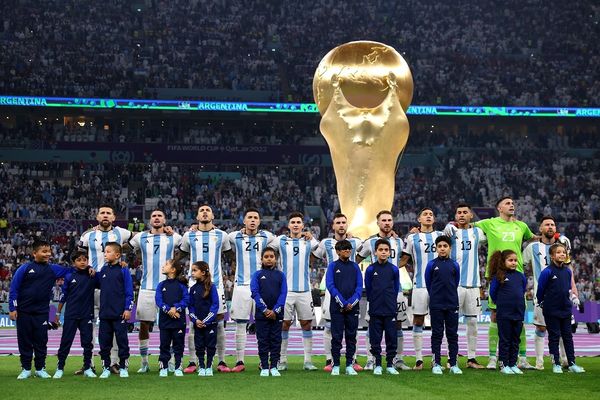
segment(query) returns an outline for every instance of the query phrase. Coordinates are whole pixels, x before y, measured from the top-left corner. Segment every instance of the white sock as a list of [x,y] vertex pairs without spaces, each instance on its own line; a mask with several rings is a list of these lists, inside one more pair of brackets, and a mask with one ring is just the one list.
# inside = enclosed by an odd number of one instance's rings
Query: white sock
[[367,362],[370,361],[374,361],[374,358],[371,352],[371,350],[370,337],[369,332],[367,328],[366,335],[366,348]]
[[[416,356],[415,356],[417,361],[422,361],[423,359],[422,353],[423,341],[423,335],[422,330],[420,331],[414,331],[413,329],[413,339]],[[423,328],[421,327],[417,327],[421,329]]]
[[224,361],[225,356],[226,340],[226,336],[225,332],[224,321],[223,322],[222,320],[218,322],[217,327],[217,354],[219,363]]
[[141,362],[147,364],[148,362],[148,353],[149,339],[143,339],[139,341],[139,349],[141,358]]
[[282,330],[281,334],[282,338],[280,350],[280,361],[284,363],[288,362],[287,361],[287,357],[289,338],[289,331],[286,331]]
[[326,360],[332,360],[331,349],[331,339],[332,339],[330,327],[326,326],[324,330],[323,337],[324,352],[326,357]]
[[403,360],[404,340],[403,331],[399,328],[397,332],[398,333],[397,340],[397,359],[399,360]]
[[313,339],[312,330],[308,331],[302,331],[303,337],[304,359],[304,363],[311,363],[312,361],[312,357]]
[[564,345],[562,337],[561,337],[559,341],[559,354],[561,362],[562,363],[566,363],[568,362]]
[[189,362],[198,365],[198,359],[196,355],[195,349],[194,336],[194,326],[191,322],[189,325],[189,332],[187,340],[188,348]]
[[113,337],[113,342],[110,354],[111,361],[111,365],[117,364],[118,366],[119,362],[118,351],[118,346],[116,341],[116,337],[117,336]]
[[473,359],[476,357],[477,339],[478,334],[477,327],[477,319],[474,317],[467,317],[467,342],[468,346],[467,355],[468,359]]
[[239,321],[236,325],[236,331],[235,335],[236,343],[236,350],[237,362],[244,362],[245,350],[247,338],[246,333],[246,322],[239,323]]
[[544,348],[544,340],[545,332],[541,332],[536,329],[534,338],[535,350],[536,360],[536,364],[543,364]]

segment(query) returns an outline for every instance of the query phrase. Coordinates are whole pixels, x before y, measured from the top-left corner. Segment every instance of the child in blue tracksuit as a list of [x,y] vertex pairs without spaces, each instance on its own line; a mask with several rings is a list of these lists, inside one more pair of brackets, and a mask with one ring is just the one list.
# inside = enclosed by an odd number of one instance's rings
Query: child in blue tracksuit
[[431,341],[432,352],[434,356],[434,362],[432,368],[433,374],[442,374],[441,361],[441,344],[443,339],[445,326],[448,348],[448,361],[450,365],[450,374],[463,374],[457,364],[458,346],[458,287],[460,275],[460,270],[457,262],[449,258],[451,247],[451,239],[446,236],[439,236],[435,241],[438,256],[427,264],[425,271],[425,281],[429,296],[429,306],[432,332]]
[[287,294],[287,283],[285,275],[282,271],[277,270],[277,259],[275,251],[271,248],[266,248],[262,250],[261,260],[262,268],[252,275],[250,285],[251,295],[256,304],[255,313],[256,333],[260,363],[260,376],[280,376],[277,366],[280,356],[282,338],[281,334],[284,308]]
[[400,288],[398,267],[387,261],[390,254],[390,243],[384,239],[378,239],[375,244],[375,255],[377,260],[366,269],[365,276],[365,285],[369,307],[369,331],[371,350],[376,365],[372,372],[376,375],[382,375],[381,342],[384,331],[385,333],[387,373],[395,375],[399,373],[392,365],[397,352],[397,330],[396,326],[397,306],[397,298]]
[[553,358],[553,373],[562,373],[559,351],[559,341],[562,337],[570,371],[578,374],[586,371],[575,363],[575,356],[571,325],[572,303],[570,295],[571,283],[571,270],[564,263],[567,256],[566,246],[556,242],[550,248],[551,264],[541,272],[538,281],[538,287],[536,295],[538,302],[542,308],[547,330],[549,334],[548,342],[550,354]]
[[96,375],[92,368],[94,313],[94,306],[95,278],[90,275],[87,252],[83,251],[76,251],[72,257],[74,266],[66,276],[62,288],[62,293],[55,318],[55,323],[59,322],[61,311],[66,303],[66,308],[60,345],[58,352],[58,362],[56,371],[53,378],[58,379],[62,378],[65,364],[78,329],[83,350],[83,376],[94,379]]
[[183,268],[180,263],[176,263],[172,260],[167,260],[162,269],[162,273],[167,276],[167,279],[159,283],[156,289],[155,296],[155,302],[159,310],[160,345],[159,368],[159,377],[168,377],[168,365],[171,354],[171,348],[172,346],[175,362],[175,368],[174,375],[178,377],[182,377],[183,373],[181,365],[185,344],[186,314],[185,310],[188,304],[189,296],[187,287],[178,280]]
[[26,379],[30,377],[33,356],[35,353],[35,376],[42,378],[51,378],[45,370],[45,361],[47,353],[49,306],[52,288],[55,283],[56,279],[65,277],[69,270],[58,265],[48,263],[52,253],[50,245],[47,241],[36,241],[33,245],[33,260],[22,265],[16,270],[11,283],[9,295],[9,319],[16,321],[18,345],[22,370],[17,379]]
[[343,338],[345,333],[346,351],[346,375],[358,375],[352,366],[356,349],[356,336],[358,327],[359,309],[359,302],[361,297],[363,284],[361,271],[357,263],[350,261],[352,245],[348,240],[340,240],[335,245],[335,249],[339,258],[328,266],[326,273],[326,285],[331,297],[329,308],[331,319],[331,350],[333,361],[331,375],[339,375],[340,359]]
[[525,310],[525,294],[527,279],[522,273],[517,271],[517,256],[513,250],[504,250],[493,253],[489,263],[491,280],[489,296],[497,306],[497,312],[496,316],[499,336],[499,358],[503,366],[499,372],[506,374],[523,374],[517,366],[517,359],[520,340],[520,335],[522,330]]
[[[192,264],[192,276],[196,282],[189,290],[189,298],[188,307],[191,321],[194,325],[194,340],[195,350],[199,363],[198,376],[213,376],[212,361],[216,351],[217,331],[217,324],[216,317],[219,307],[219,296],[215,285],[211,283],[212,279],[209,266],[205,261],[199,261]],[[206,352],[206,364],[203,358]]]
[[120,372],[120,377],[125,378],[129,377],[128,368],[129,349],[127,323],[131,316],[131,311],[133,307],[133,285],[130,273],[128,268],[122,268],[120,261],[122,250],[121,245],[115,242],[108,242],[105,246],[105,263],[101,270],[96,274],[96,286],[100,288],[99,329],[98,337],[100,349],[100,354],[103,364],[103,370],[99,378],[105,379],[110,376],[110,354],[115,336],[117,341]]

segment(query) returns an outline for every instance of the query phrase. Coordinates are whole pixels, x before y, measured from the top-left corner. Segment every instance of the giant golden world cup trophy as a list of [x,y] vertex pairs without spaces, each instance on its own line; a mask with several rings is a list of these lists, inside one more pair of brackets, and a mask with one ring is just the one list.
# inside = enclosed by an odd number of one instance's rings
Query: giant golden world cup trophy
[[315,101],[322,116],[320,129],[329,146],[337,183],[337,191],[342,212],[349,218],[349,229],[354,235],[364,239],[378,231],[375,216],[380,210],[391,210],[394,196],[396,168],[409,136],[409,124],[405,113],[412,99],[413,83],[410,69],[401,55],[391,47],[381,43],[366,41],[357,41],[344,44],[333,49],[322,59],[314,75],[313,90]]

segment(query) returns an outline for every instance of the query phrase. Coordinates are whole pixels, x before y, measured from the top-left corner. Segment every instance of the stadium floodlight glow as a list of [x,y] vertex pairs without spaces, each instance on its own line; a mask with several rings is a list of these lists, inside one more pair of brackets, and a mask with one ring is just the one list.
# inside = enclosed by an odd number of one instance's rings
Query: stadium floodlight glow
[[[256,102],[229,102],[186,100],[124,99],[100,98],[46,97],[0,95],[0,106],[72,108],[97,109],[146,110],[154,110],[212,112],[278,113],[293,113],[318,114],[316,103],[278,103]],[[405,114],[409,115],[440,116],[510,117],[571,117],[600,118],[600,108],[546,107],[464,106],[411,105]]]

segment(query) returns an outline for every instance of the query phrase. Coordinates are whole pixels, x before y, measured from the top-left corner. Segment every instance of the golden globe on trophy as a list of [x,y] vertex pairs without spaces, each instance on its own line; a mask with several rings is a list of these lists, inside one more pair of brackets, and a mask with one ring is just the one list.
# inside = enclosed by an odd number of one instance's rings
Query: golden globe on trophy
[[320,130],[329,147],[337,183],[337,191],[342,212],[348,216],[350,230],[354,235],[364,239],[378,231],[375,216],[380,210],[391,210],[394,197],[396,168],[409,136],[409,126],[406,112],[412,98],[413,84],[411,72],[403,57],[393,48],[381,43],[369,41],[356,41],[341,45],[331,50],[321,61],[315,73],[313,83],[313,94],[321,116]]

